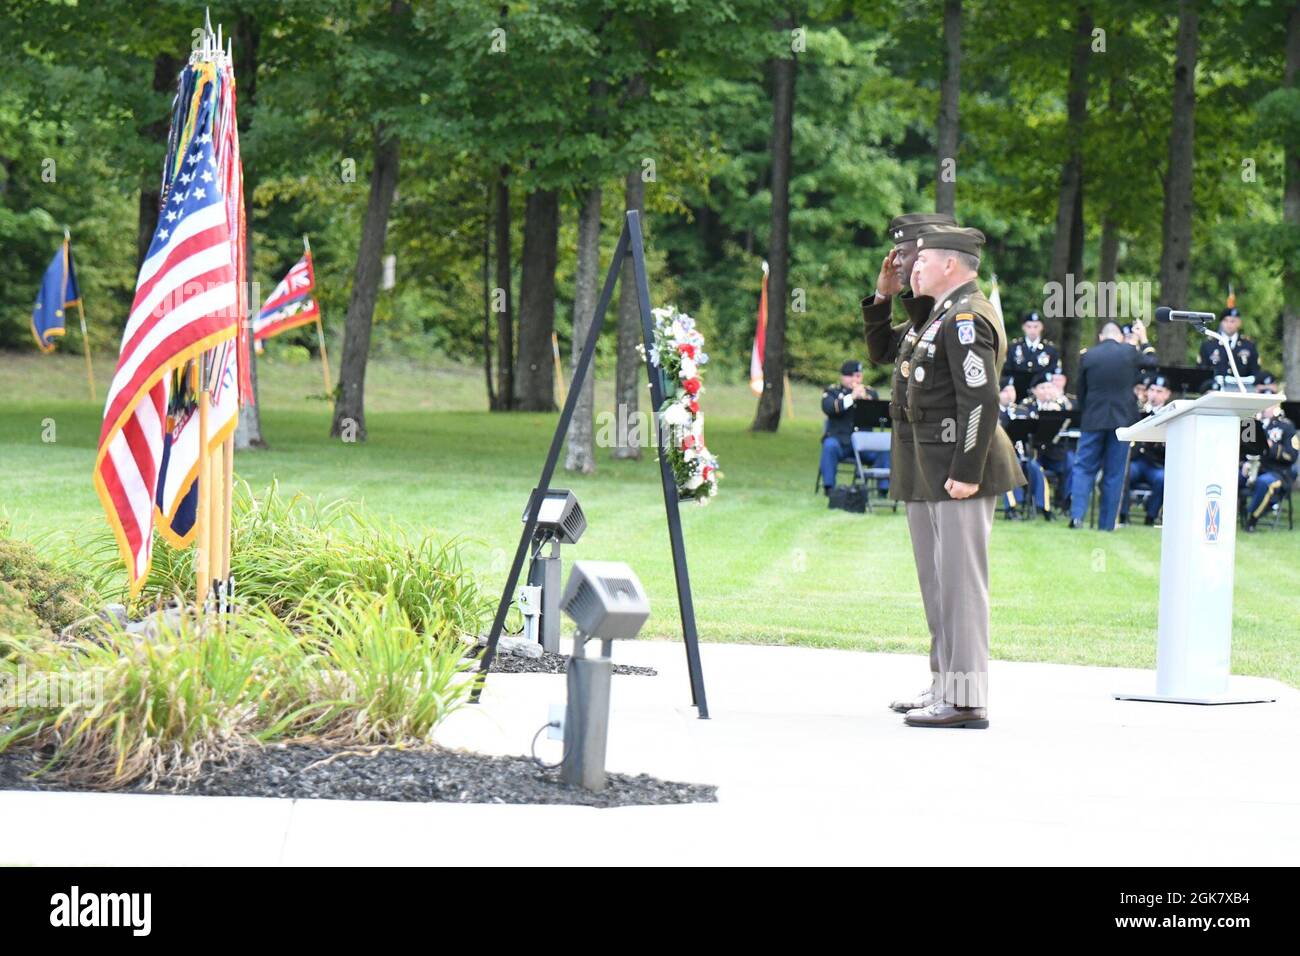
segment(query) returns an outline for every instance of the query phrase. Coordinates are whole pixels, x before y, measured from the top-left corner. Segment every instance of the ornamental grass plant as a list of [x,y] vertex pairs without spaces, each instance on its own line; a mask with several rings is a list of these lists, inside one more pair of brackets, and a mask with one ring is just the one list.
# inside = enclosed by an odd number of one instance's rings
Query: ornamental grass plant
[[[0,751],[37,753],[32,769],[73,786],[108,789],[134,785],[179,788],[216,762],[236,760],[249,750],[273,742],[315,742],[338,746],[429,746],[439,722],[468,700],[477,679],[463,639],[478,633],[488,607],[477,585],[462,567],[456,544],[410,537],[372,522],[347,506],[280,498],[274,486],[258,499],[244,485],[236,496],[233,566],[239,603],[236,615],[202,618],[191,609],[165,616],[157,612],[171,596],[193,591],[192,552],[156,547],[154,566],[132,613],[156,619],[149,633],[137,633],[110,621],[63,636],[46,628],[7,635],[0,645]],[[113,595],[123,573],[111,541],[95,541],[77,557],[100,593]]]

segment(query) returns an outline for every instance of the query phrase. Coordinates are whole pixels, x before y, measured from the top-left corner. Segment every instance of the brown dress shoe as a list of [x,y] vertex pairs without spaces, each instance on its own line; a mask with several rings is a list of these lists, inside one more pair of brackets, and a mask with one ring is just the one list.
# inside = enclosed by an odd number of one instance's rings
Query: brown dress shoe
[[938,727],[980,729],[987,729],[989,725],[986,708],[965,707],[959,708],[945,702],[937,702],[926,707],[908,712],[905,717],[905,722],[908,726],[921,727]]
[[912,710],[925,708],[935,703],[937,699],[931,687],[927,687],[913,698],[896,700],[890,704],[890,709],[896,712],[905,714]]

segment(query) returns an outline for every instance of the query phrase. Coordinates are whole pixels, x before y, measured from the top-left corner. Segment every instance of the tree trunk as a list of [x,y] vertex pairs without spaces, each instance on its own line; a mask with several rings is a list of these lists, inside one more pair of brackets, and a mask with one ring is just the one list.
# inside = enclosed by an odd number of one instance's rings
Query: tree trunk
[[[1062,168],[1051,268],[1052,279],[1064,290],[1074,287],[1069,278],[1082,281],[1083,205],[1083,182],[1084,176],[1082,148],[1087,118],[1088,74],[1093,24],[1090,10],[1082,6],[1078,9],[1067,89],[1067,139],[1071,148]],[[1065,373],[1072,382],[1077,368],[1081,317],[1077,315],[1073,301],[1062,296],[1063,313],[1059,315],[1044,315],[1045,335],[1059,343]]]
[[[789,240],[789,191],[792,155],[792,127],[796,65],[795,54],[791,54],[772,61],[773,87],[773,115],[771,199],[771,231],[768,250],[770,268],[769,285],[769,308],[763,365],[764,391],[760,397],[752,427],[755,431],[776,431],[779,427],[784,394],[786,312],[788,300]],[[787,18],[777,23],[777,29],[789,35],[794,20]]]
[[[136,268],[137,275],[146,256],[157,228],[161,200],[160,171],[163,156],[159,156],[156,164],[143,175],[138,207],[137,251]],[[167,52],[155,56],[152,89],[159,93],[175,92],[181,62]],[[143,128],[142,135],[149,144],[157,144],[165,150],[170,120],[170,110]]]
[[[597,291],[600,244],[602,189],[596,184],[584,194],[578,224],[577,260],[575,270],[573,329],[571,352],[572,367],[576,370],[591,326],[597,301]],[[576,401],[568,435],[565,469],[585,474],[595,472],[594,431],[594,383],[595,371],[593,366],[584,378]]]
[[[246,336],[252,396],[240,407],[235,435],[235,449],[267,448],[261,428],[256,352],[254,347],[252,319],[262,303],[252,294],[254,279],[254,198],[257,163],[243,162],[244,213],[246,234],[245,258],[245,274],[248,284],[248,317],[240,334]],[[252,119],[256,93],[260,28],[250,15],[244,13],[238,19],[233,40],[236,57],[237,111],[242,153]]]
[[485,383],[489,406],[489,410],[497,410],[497,398],[494,387],[492,361],[491,320],[490,250],[491,246],[493,195],[493,185],[490,181],[485,188],[485,197],[482,242],[482,267],[481,272],[483,303],[483,318],[482,339]]
[[[1283,380],[1294,392],[1300,392],[1300,267],[1288,257],[1283,264],[1284,292],[1283,321]],[[1285,187],[1283,203],[1283,220],[1293,230],[1300,229],[1300,151],[1292,144],[1288,144],[1285,155]],[[1291,9],[1288,26],[1284,82],[1287,87],[1296,87],[1300,81],[1300,2]]]
[[494,299],[499,297],[499,302],[493,304],[497,310],[497,409],[509,410],[516,406],[514,370],[513,316],[512,311],[512,264],[510,190],[508,179],[509,167],[502,165],[496,187],[496,277],[497,289],[494,293]]
[[[1193,193],[1195,74],[1198,40],[1198,15],[1195,0],[1179,0],[1179,21],[1176,43],[1168,166],[1164,181],[1163,237],[1160,270],[1160,303],[1176,308],[1189,308],[1191,234],[1193,219]],[[1157,348],[1161,364],[1183,364],[1187,358],[1187,329],[1185,323],[1173,322],[1160,327]]]
[[[641,459],[641,442],[650,439],[651,435],[643,434],[637,425],[641,383],[647,381],[639,346],[644,344],[644,334],[637,293],[632,259],[630,253],[624,261],[619,282],[618,334],[615,397],[616,408],[614,458]],[[644,182],[640,168],[634,168],[625,176],[625,210],[644,210]]]
[[943,15],[944,71],[941,81],[937,136],[935,203],[936,212],[955,216],[956,159],[958,147],[962,12],[961,0],[945,0]]
[[1098,279],[1099,283],[1113,283],[1117,281],[1120,240],[1120,234],[1118,226],[1112,217],[1107,216],[1102,220],[1099,247],[1099,262]]
[[349,441],[365,441],[367,434],[364,413],[364,385],[374,311],[382,272],[381,260],[392,202],[398,180],[400,143],[398,135],[381,122],[374,131],[375,161],[371,176],[369,199],[363,222],[347,315],[339,381],[331,435]]
[[527,411],[551,411],[555,410],[551,336],[554,329],[555,305],[555,274],[557,263],[558,221],[558,191],[551,190],[533,190],[526,199],[520,303],[519,349],[516,375],[518,390],[518,408]]
[[[1072,308],[1065,315],[1060,340],[1061,364],[1068,381],[1075,381],[1079,357],[1081,328],[1086,318]],[[1083,280],[1083,260],[1085,239],[1084,218],[1084,185],[1081,170],[1074,205],[1074,216],[1071,228],[1069,271],[1073,275]]]

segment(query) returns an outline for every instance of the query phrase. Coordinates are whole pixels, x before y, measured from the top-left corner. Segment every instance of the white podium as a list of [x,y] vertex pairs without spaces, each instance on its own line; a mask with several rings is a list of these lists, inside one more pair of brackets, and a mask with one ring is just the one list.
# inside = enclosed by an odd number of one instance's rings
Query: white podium
[[1285,400],[1284,396],[1223,391],[1172,403],[1159,414],[1116,432],[1119,440],[1167,442],[1163,514],[1156,683],[1155,693],[1115,693],[1115,699],[1200,704],[1268,702],[1277,698],[1232,693],[1229,682],[1241,421]]

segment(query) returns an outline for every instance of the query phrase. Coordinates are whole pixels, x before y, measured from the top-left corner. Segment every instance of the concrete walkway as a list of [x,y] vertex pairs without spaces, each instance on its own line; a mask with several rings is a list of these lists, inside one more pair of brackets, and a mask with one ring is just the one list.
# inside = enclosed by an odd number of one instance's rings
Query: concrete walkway
[[[617,646],[615,660],[658,667],[659,677],[615,677],[608,768],[719,785],[719,804],[615,809],[0,792],[0,863],[15,864],[621,864],[992,864],[1295,864],[1300,855],[1300,692],[1274,681],[1238,679],[1277,695],[1277,703],[1212,707],[1114,701],[1111,692],[1153,688],[1153,672],[995,661],[990,674],[991,727],[987,732],[907,729],[886,703],[926,682],[926,661],[918,656],[739,645],[706,645],[702,652],[712,720],[693,716],[681,645],[655,642]],[[481,705],[456,713],[440,730],[443,743],[494,753],[521,753],[565,691],[560,675],[493,675]],[[559,743],[542,740],[540,757],[557,760]]]

